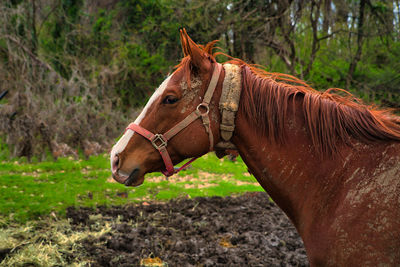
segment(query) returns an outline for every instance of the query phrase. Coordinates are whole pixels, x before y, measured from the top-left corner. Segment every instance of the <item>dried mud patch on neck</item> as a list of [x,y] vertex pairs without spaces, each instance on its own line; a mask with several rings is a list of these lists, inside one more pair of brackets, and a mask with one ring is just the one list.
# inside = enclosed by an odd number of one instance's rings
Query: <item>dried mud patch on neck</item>
[[[363,251],[366,256],[365,261],[369,259],[384,259],[383,252],[376,249],[373,245],[384,242],[387,247],[397,248],[399,243],[397,238],[393,237],[400,225],[397,218],[400,214],[398,207],[400,203],[400,158],[391,154],[383,154],[379,161],[377,166],[372,170],[366,167],[362,167],[355,169],[353,174],[349,177],[347,185],[354,185],[348,192],[336,217],[332,226],[336,232],[337,240],[335,246],[346,248],[336,257],[345,260],[355,256],[359,251]],[[392,255],[399,255],[395,251]],[[354,225],[354,227],[349,227],[349,225]],[[343,265],[339,263],[335,265]],[[359,233],[358,238],[356,233]]]

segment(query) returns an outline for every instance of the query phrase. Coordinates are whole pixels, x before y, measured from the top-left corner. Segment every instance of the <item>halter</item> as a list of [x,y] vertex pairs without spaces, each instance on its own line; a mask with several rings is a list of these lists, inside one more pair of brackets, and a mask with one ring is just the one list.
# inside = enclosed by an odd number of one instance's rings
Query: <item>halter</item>
[[154,148],[158,150],[164,162],[166,169],[161,172],[167,177],[179,172],[199,157],[195,157],[190,160],[181,167],[177,169],[175,169],[167,149],[168,141],[186,127],[199,118],[201,118],[206,131],[209,137],[209,151],[213,151],[214,139],[211,128],[209,114],[209,104],[216,88],[222,68],[222,64],[216,63],[208,88],[204,95],[203,102],[198,105],[195,110],[184,119],[169,130],[163,134],[154,134],[146,129],[135,123],[131,123],[125,130],[129,129],[139,134],[150,141]]

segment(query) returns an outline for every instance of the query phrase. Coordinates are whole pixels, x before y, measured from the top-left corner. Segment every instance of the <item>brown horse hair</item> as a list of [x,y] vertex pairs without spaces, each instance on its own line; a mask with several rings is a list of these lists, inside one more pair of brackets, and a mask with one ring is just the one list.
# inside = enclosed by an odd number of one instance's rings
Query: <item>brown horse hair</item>
[[[367,105],[347,91],[337,88],[330,88],[323,92],[315,90],[302,80],[287,74],[266,72],[260,65],[250,65],[242,60],[234,58],[222,52],[213,53],[214,47],[217,41],[213,41],[204,46],[198,45],[210,58],[213,63],[217,55],[222,55],[231,59],[224,63],[236,64],[242,67],[242,95],[240,103],[245,116],[260,129],[261,133],[269,138],[270,142],[276,142],[285,143],[285,126],[287,118],[288,106],[291,102],[294,106],[296,100],[302,101],[302,110],[307,128],[316,151],[322,155],[334,155],[338,150],[339,141],[350,146],[352,137],[365,143],[380,141],[400,141],[400,118],[395,115],[388,109],[379,109],[372,105]],[[189,56],[185,56],[180,63],[176,66],[176,70],[182,69],[190,89],[190,78],[193,67]],[[183,50],[188,49],[184,46],[197,45],[182,41]],[[337,93],[345,94],[343,96]]]
[[[250,66],[243,64],[242,69],[242,107],[245,115],[256,125],[261,125],[261,131],[273,142],[284,142],[284,129],[286,122],[288,105],[292,99],[293,106],[296,100],[302,101],[302,110],[308,131],[314,146],[319,153],[325,155],[335,154],[338,150],[338,141],[350,145],[350,137],[365,143],[379,141],[400,141],[400,126],[396,117],[389,110],[379,109],[364,104],[349,93],[341,89],[332,88],[322,92],[317,91],[308,86],[291,84],[286,82],[277,82],[273,76],[256,74]],[[345,92],[347,96],[342,96],[334,92]]]

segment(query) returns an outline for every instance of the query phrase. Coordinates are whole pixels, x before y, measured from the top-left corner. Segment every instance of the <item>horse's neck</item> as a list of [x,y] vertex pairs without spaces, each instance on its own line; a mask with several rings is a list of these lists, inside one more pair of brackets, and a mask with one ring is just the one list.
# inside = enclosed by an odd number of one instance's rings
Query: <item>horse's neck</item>
[[[334,262],[333,265],[343,266],[356,261],[357,253],[362,250],[365,262],[399,262],[398,251],[392,252],[378,250],[384,247],[392,249],[400,246],[399,239],[386,233],[397,233],[400,225],[400,211],[396,205],[399,201],[400,183],[400,141],[377,141],[366,144],[350,138],[346,142],[354,144],[351,147],[340,143],[335,147],[340,154],[335,156],[327,155],[323,156],[316,153],[304,117],[300,99],[295,105],[288,105],[288,112],[286,113],[285,136],[283,144],[271,142],[262,132],[260,127],[255,126],[244,113],[244,107],[239,108],[233,142],[237,147],[241,156],[251,172],[272,198],[293,222],[304,241],[311,264]],[[350,246],[352,252],[347,251]]]
[[[251,123],[243,114],[239,112],[237,118],[234,141],[237,146],[241,156],[251,172],[276,203],[282,208],[294,223],[301,234],[304,222],[311,222],[308,218],[314,218],[317,214],[318,210],[310,206],[317,202],[323,206],[324,201],[327,201],[327,196],[332,193],[340,182],[339,179],[332,179],[333,171],[335,169],[340,172],[337,168],[339,164],[343,165],[343,158],[339,157],[335,159],[319,157],[316,153],[306,130],[304,119],[301,112],[296,112],[296,119],[289,119],[285,125],[286,131],[286,136],[284,144],[276,144],[269,142],[267,137],[263,136],[257,128],[251,125]],[[290,113],[287,118],[291,118]]]
[[[340,154],[332,157],[328,155],[323,156],[318,154],[313,146],[310,136],[308,132],[301,107],[302,103],[298,101],[295,116],[289,105],[285,130],[285,140],[284,144],[270,142],[266,136],[262,134],[259,127],[254,127],[240,109],[237,115],[235,133],[233,140],[238,149],[241,156],[251,172],[271,197],[291,219],[301,234],[308,231],[314,231],[316,227],[323,227],[324,223],[329,224],[338,202],[360,184],[364,184],[366,188],[376,182],[384,184],[389,180],[394,184],[399,185],[400,166],[394,162],[400,158],[400,142],[377,142],[369,145],[352,140],[354,146],[350,147],[339,143],[337,147]],[[384,187],[382,192],[391,188]]]

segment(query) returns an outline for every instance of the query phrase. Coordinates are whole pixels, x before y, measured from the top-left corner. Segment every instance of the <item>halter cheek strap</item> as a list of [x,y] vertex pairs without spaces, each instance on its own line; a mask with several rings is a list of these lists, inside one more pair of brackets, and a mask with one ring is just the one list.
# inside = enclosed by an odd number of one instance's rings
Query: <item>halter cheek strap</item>
[[131,123],[125,130],[129,129],[139,134],[150,141],[154,148],[158,150],[164,162],[166,169],[162,172],[167,178],[183,169],[189,164],[194,161],[197,157],[193,158],[178,169],[174,168],[172,161],[167,150],[167,145],[169,140],[193,122],[199,118],[201,118],[206,131],[209,137],[209,151],[213,151],[214,141],[209,115],[209,104],[216,88],[222,68],[222,64],[216,63],[214,69],[213,74],[205,94],[202,102],[197,106],[195,110],[184,119],[174,126],[164,134],[154,134],[137,124]]

